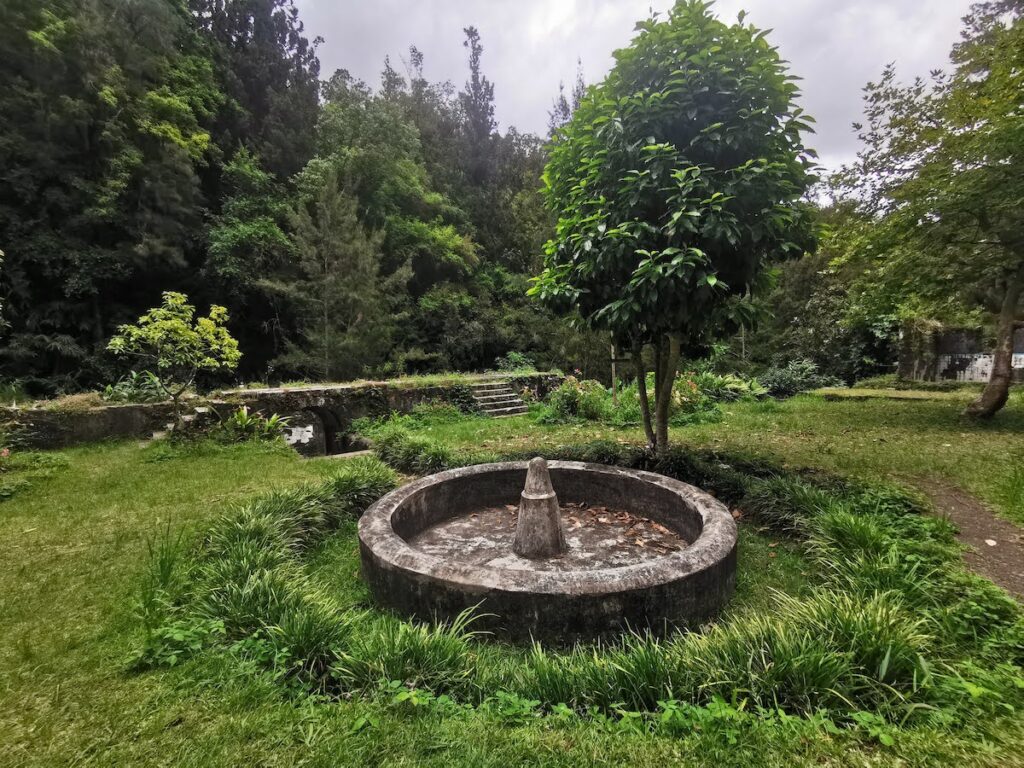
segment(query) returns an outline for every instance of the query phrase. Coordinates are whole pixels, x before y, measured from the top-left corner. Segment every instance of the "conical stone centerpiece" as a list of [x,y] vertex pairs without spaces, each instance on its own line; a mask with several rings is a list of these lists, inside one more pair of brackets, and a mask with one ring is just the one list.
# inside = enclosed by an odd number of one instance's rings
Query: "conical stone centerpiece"
[[546,461],[539,456],[529,462],[525,486],[522,492],[513,551],[521,557],[532,559],[555,557],[566,552],[566,541],[557,497],[552,485]]

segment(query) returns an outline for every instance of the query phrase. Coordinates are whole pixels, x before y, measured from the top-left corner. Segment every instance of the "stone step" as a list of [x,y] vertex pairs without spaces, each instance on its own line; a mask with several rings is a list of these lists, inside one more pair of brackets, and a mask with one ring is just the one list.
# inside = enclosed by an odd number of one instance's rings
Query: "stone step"
[[482,406],[480,410],[485,414],[496,411],[508,408],[521,407],[525,407],[525,405],[522,401],[514,400],[507,401],[503,401]]
[[488,390],[498,388],[511,388],[511,384],[506,381],[498,381],[496,382],[480,383],[469,385],[474,392]]
[[484,413],[489,416],[493,417],[524,414],[528,412],[527,406],[524,403],[519,405],[492,409],[485,409]]
[[503,394],[485,397],[474,398],[476,403],[479,405],[484,406],[497,402],[511,400],[521,402],[520,396],[514,393],[505,393]]
[[474,399],[478,402],[485,402],[494,400],[514,398],[518,399],[518,395],[510,390],[505,392],[495,392],[494,394],[480,395],[474,395]]

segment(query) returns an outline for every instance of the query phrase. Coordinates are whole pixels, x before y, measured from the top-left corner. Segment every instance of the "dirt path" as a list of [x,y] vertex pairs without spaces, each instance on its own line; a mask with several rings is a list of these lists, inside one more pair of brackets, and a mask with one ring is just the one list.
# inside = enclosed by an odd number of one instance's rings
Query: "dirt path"
[[959,488],[937,481],[916,478],[911,482],[930,499],[939,514],[949,519],[959,529],[958,540],[969,548],[964,553],[964,558],[970,569],[984,576],[1014,595],[1024,602],[1024,530],[1013,524],[996,516],[977,499]]

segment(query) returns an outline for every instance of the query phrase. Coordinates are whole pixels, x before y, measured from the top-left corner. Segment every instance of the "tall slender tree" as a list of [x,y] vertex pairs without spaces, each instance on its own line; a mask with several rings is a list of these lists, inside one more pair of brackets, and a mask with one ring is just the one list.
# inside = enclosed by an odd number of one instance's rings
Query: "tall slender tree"
[[471,26],[464,29],[465,37],[464,45],[469,51],[470,77],[459,97],[463,115],[463,127],[468,155],[467,173],[471,183],[479,186],[486,184],[489,179],[491,157],[496,123],[494,117],[494,86],[482,72],[483,48],[478,30]]
[[366,365],[379,361],[387,351],[388,315],[379,280],[379,253],[381,235],[367,233],[358,219],[356,198],[342,188],[337,170],[326,163],[318,162],[305,169],[300,184],[303,198],[294,210],[293,223],[297,261],[295,278],[283,290],[295,304],[300,315],[299,340],[290,342],[286,353],[278,359],[277,364],[323,381],[358,375]]

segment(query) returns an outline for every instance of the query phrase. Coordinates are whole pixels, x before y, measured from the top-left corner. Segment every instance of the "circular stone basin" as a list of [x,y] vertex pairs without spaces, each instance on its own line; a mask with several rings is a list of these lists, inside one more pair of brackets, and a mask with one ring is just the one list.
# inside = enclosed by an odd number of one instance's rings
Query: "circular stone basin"
[[612,635],[631,629],[663,630],[673,626],[693,627],[716,616],[734,591],[737,529],[728,508],[693,486],[656,474],[601,465],[553,461],[547,465],[560,508],[566,551],[555,556],[527,559],[512,552],[520,497],[527,475],[527,462],[487,464],[451,470],[417,480],[383,497],[366,511],[358,524],[362,572],[376,601],[402,614],[426,620],[450,621],[469,607],[481,616],[474,625],[516,640],[540,639],[561,644]]

